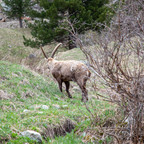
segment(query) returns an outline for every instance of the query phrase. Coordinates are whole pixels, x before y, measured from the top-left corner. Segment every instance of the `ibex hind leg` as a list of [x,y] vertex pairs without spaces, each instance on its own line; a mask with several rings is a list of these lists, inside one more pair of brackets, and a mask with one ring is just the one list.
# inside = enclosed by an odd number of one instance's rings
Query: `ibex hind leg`
[[88,93],[85,87],[82,89],[82,101],[84,102],[88,101]]
[[69,98],[73,98],[72,97],[69,91],[70,83],[71,82],[67,81],[65,83],[66,87],[66,91],[68,95]]
[[79,81],[77,82],[82,92],[82,101],[84,102],[88,101],[88,92],[86,88],[86,80],[81,80],[83,81]]

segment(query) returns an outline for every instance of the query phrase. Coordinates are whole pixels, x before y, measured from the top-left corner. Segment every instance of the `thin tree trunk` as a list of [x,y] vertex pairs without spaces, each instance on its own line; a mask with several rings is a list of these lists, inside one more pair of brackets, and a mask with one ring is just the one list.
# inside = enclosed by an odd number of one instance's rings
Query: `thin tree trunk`
[[22,20],[20,16],[19,19],[20,28],[23,28]]
[[69,38],[68,36],[69,43],[68,44],[69,50],[77,47],[76,46],[76,45],[73,39],[72,40],[72,36],[69,32]]

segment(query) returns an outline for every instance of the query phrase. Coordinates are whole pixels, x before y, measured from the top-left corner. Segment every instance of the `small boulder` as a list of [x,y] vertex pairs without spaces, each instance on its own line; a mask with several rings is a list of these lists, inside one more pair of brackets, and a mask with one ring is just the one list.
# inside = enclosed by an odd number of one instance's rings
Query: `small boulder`
[[42,111],[40,111],[36,113],[40,114],[44,114],[43,113]]
[[68,105],[62,105],[62,108],[68,108]]
[[31,111],[27,109],[24,109],[23,112],[26,113]]
[[40,133],[30,130],[25,130],[27,131],[21,132],[21,136],[25,137],[29,137],[30,139],[35,140],[40,143],[42,143],[42,138]]
[[58,109],[60,109],[60,106],[56,104],[53,104],[52,106]]
[[30,106],[30,108],[38,109],[42,109],[46,110],[49,109],[49,106],[45,105],[32,105],[34,106]]
[[41,108],[42,109],[46,110],[50,108],[46,105],[42,105]]
[[29,57],[29,59],[33,59],[37,57],[33,54],[30,54]]

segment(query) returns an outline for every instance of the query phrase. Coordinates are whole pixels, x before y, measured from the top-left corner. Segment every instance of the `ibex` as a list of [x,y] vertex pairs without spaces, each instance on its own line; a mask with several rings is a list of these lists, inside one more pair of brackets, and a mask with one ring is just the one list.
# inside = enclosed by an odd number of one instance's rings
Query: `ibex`
[[86,83],[87,81],[90,77],[91,73],[86,65],[81,62],[73,60],[62,61],[58,61],[53,58],[57,50],[62,43],[59,43],[52,52],[51,57],[48,58],[45,53],[42,47],[41,48],[43,54],[47,60],[48,62],[48,67],[50,70],[53,76],[56,80],[58,83],[60,91],[62,92],[62,83],[64,82],[66,87],[66,91],[68,95],[69,98],[73,98],[72,97],[69,91],[70,83],[70,81],[72,81],[76,82],[79,86],[82,92],[82,101],[84,101],[84,102],[88,100],[88,92],[86,88]]

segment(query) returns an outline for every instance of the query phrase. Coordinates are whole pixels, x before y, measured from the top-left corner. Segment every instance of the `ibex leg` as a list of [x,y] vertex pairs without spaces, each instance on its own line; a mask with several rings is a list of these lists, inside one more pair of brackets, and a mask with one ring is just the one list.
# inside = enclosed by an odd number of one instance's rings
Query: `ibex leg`
[[69,98],[73,98],[72,97],[69,91],[70,83],[71,82],[67,81],[65,83],[66,87],[66,91],[68,95]]
[[62,93],[62,81],[61,80],[57,80],[59,87],[59,88]]
[[86,88],[86,81],[82,80],[83,81],[79,81],[77,82],[82,92],[82,101],[85,101],[83,102],[88,101],[88,92]]

